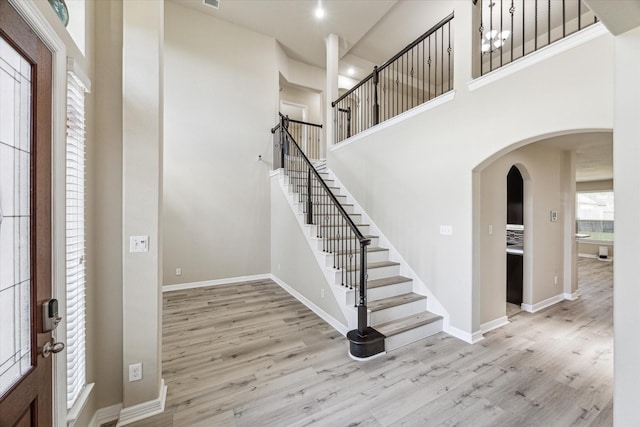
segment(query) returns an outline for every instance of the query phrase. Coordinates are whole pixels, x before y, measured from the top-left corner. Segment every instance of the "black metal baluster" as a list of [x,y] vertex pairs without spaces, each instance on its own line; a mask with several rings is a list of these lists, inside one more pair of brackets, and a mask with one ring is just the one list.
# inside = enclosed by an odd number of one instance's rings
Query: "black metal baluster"
[[582,0],[578,0],[578,30],[582,29],[581,28],[581,6]]
[[435,33],[435,38],[434,51],[435,55],[434,76],[434,96],[437,96],[437,89],[438,81],[437,83],[438,61],[438,41],[437,30]]
[[311,170],[309,167],[307,177],[307,224],[313,224],[313,220],[312,199],[312,185],[311,174]]
[[[500,32],[498,36],[501,44],[503,41],[502,39],[503,33],[503,0],[500,0]],[[503,53],[502,44],[500,46],[500,65],[502,68],[503,64]]]
[[551,43],[551,0],[548,0],[548,15],[547,19],[548,27],[548,45],[552,44]]
[[562,13],[563,19],[562,17],[563,33],[563,38],[566,37],[566,7],[565,0],[562,0]]
[[[515,37],[514,28],[514,15],[515,9],[514,4],[514,0],[511,0],[511,5],[509,10],[510,16],[511,25],[510,30],[510,34],[511,38],[510,43],[510,62],[513,62],[514,58],[513,59],[514,51],[514,41]],[[524,39],[523,42],[524,44]]]
[[[493,0],[489,0],[489,24],[490,28],[488,34],[491,34],[493,30]],[[490,46],[489,47],[489,71],[491,72],[493,69],[493,43],[492,39],[489,39]]]
[[425,101],[425,86],[426,82],[425,77],[425,71],[426,67],[424,66],[423,62],[425,62],[425,41],[429,42],[430,38],[429,36],[426,40],[423,40],[422,45],[422,61],[420,62],[422,69],[422,103],[426,102]]
[[525,32],[525,4],[523,0],[522,5],[522,57],[526,56],[525,55],[525,47],[526,43]]
[[480,63],[480,73],[481,77],[484,73],[483,72],[483,56],[482,47],[483,39],[484,35],[483,14],[482,0],[479,0],[480,14],[480,25],[479,29],[480,37],[480,53],[479,57]]
[[374,98],[373,124],[376,125],[379,123],[379,117],[378,92],[378,86],[379,82],[378,67],[374,65],[374,76],[373,80]]
[[534,51],[537,51],[538,31],[538,0],[535,0],[534,7],[535,7],[534,24],[535,25],[534,30]]
[[444,93],[444,27],[441,27],[441,70],[440,68],[441,74],[441,94]]
[[428,81],[429,101],[431,98],[431,85],[430,87],[431,81],[431,38],[429,38],[429,57],[427,62],[428,64]]
[[451,91],[452,86],[451,65],[451,53],[452,49],[451,44],[451,34],[450,21],[448,24],[448,46],[447,50],[448,54],[448,91]]

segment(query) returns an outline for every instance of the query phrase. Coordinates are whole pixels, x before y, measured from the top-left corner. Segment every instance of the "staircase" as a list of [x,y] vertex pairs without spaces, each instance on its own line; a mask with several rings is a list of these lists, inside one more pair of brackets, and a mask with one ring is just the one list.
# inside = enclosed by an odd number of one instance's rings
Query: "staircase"
[[[390,259],[390,250],[380,246],[379,239],[373,227],[365,222],[366,215],[356,211],[354,205],[327,169],[324,162],[314,161],[314,166],[331,191],[336,197],[358,228],[372,242],[367,248],[367,307],[368,324],[385,336],[384,345],[387,352],[442,331],[443,325],[443,317],[427,311],[427,297],[413,292],[413,280],[400,274],[401,264]],[[352,257],[353,261],[347,266],[340,265],[340,252],[330,253],[325,250],[327,246],[326,239],[318,238],[317,225],[306,225],[304,202],[298,202],[305,199],[307,188],[299,184],[304,177],[296,175],[296,171],[289,171],[288,175],[281,174],[280,178],[281,188],[286,194],[292,208],[304,230],[306,236],[320,263],[330,284],[343,305],[343,312],[352,314],[347,316],[350,328],[355,326],[357,294],[357,277],[359,270],[359,256]],[[351,253],[359,254],[359,247],[350,249]],[[318,200],[316,208],[322,208],[322,201]],[[339,235],[331,239],[340,239]]]

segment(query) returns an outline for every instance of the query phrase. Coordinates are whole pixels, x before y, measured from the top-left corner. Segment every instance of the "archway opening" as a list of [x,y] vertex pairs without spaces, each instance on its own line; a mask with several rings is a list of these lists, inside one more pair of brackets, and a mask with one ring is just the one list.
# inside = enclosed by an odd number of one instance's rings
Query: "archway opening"
[[506,287],[507,315],[509,316],[520,311],[523,300],[523,264],[524,242],[524,180],[517,166],[513,165],[509,171],[506,178],[507,182],[507,202],[506,251]]

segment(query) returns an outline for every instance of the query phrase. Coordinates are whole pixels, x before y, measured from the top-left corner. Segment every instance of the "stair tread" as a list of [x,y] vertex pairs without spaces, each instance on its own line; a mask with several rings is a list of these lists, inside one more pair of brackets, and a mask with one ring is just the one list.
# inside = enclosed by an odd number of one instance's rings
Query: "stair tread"
[[426,311],[425,312],[391,321],[378,325],[373,326],[375,329],[387,337],[395,335],[441,320],[442,316]]
[[368,309],[372,312],[378,311],[389,308],[417,301],[424,300],[426,301],[426,297],[424,296],[413,293],[409,293],[396,296],[368,302]]
[[399,276],[393,276],[380,279],[368,280],[367,283],[367,288],[374,288],[386,286],[403,283],[412,281],[412,279],[403,276],[397,275]]
[[[395,266],[401,265],[399,263],[391,261],[381,261],[379,262],[371,262],[367,264],[367,268],[368,270],[377,268],[381,268]],[[358,270],[360,269],[359,265],[355,265],[357,266],[352,266],[347,269],[347,271],[351,271]]]

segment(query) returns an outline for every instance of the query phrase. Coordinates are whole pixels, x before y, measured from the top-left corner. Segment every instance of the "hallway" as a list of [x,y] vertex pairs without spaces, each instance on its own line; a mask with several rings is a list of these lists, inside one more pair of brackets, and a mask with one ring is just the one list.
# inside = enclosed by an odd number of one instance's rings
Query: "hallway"
[[442,333],[399,349],[378,359],[359,363],[348,358],[346,340],[273,282],[264,281],[164,293],[163,375],[168,387],[165,413],[131,425],[140,426],[300,426],[312,424],[329,426],[426,426],[449,425],[498,426],[608,426],[612,424],[613,316],[613,263],[581,258],[579,263],[581,299],[563,302],[535,314],[523,312],[512,317],[509,325],[486,334],[486,339],[475,345],[470,345]]

